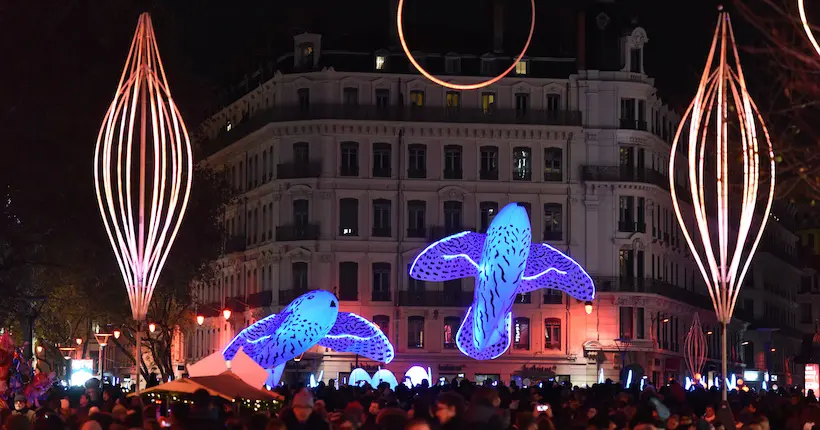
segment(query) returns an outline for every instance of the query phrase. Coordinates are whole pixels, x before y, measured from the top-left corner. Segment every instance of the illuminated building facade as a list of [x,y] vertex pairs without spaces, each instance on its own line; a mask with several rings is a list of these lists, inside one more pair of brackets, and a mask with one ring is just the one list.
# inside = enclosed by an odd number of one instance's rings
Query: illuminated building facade
[[[311,289],[331,289],[340,300],[340,310],[360,315],[376,323],[395,346],[396,358],[386,367],[399,376],[415,365],[431,369],[434,379],[463,375],[471,380],[555,377],[578,384],[597,382],[600,374],[617,381],[625,366],[655,382],[684,375],[684,339],[695,312],[699,312],[710,346],[704,377],[719,367],[718,331],[709,297],[678,230],[668,189],[668,156],[678,117],[659,100],[653,79],[645,75],[643,48],[649,41],[643,28],[609,31],[615,20],[598,10],[582,19],[590,30],[579,46],[600,47],[604,32],[613,49],[580,49],[577,56],[539,57],[533,52],[506,78],[482,90],[457,92],[443,88],[412,72],[400,50],[355,51],[333,48],[331,37],[306,33],[294,37],[293,51],[281,57],[272,70],[261,70],[244,81],[243,94],[206,121],[199,149],[209,154],[206,162],[224,171],[242,197],[225,211],[226,256],[218,262],[221,277],[212,285],[196,286],[205,324],[188,334],[187,351],[191,362],[222,349],[236,333]],[[521,202],[529,211],[534,241],[546,242],[580,263],[593,278],[598,292],[588,315],[582,302],[544,288],[515,298],[512,347],[493,361],[475,361],[459,353],[455,336],[473,297],[473,278],[438,283],[411,280],[407,270],[417,254],[432,242],[465,229],[484,232],[499,209],[511,202]],[[417,54],[432,73],[474,83],[494,73],[510,57],[493,52],[481,55]],[[375,373],[378,363],[316,347],[285,369],[286,375],[324,374],[324,379],[346,378],[355,366]],[[795,304],[768,300],[767,282],[789,283],[788,276],[755,269],[747,278],[761,286],[752,290],[755,316],[775,304],[787,321],[794,321]],[[747,330],[750,320],[731,324],[733,370],[742,373],[742,341],[761,332]],[[760,252],[756,260],[787,264],[773,255]],[[797,237],[785,231],[782,238],[793,247]],[[225,306],[233,310],[227,321],[220,312]],[[743,301],[735,316],[745,315]]]

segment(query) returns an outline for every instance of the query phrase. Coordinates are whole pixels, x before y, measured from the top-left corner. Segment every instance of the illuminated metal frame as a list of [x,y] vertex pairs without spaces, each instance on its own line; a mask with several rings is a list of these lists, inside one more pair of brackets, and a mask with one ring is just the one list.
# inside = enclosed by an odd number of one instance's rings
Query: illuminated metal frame
[[113,100],[106,114],[97,139],[94,157],[94,181],[100,212],[128,293],[133,317],[138,323],[136,340],[137,348],[137,391],[139,391],[140,353],[140,324],[145,320],[149,305],[160,274],[178,232],[190,197],[193,173],[193,155],[188,132],[171,94],[160,56],[149,14],[144,13],[140,16],[125,65]]
[[805,12],[804,0],[798,0],[798,6],[801,23],[808,38],[815,51],[820,55],[820,46],[817,41],[812,31]]
[[[670,187],[674,209],[685,239],[707,286],[716,314],[722,326],[722,374],[727,375],[727,325],[731,319],[742,283],[761,238],[772,206],[775,186],[775,158],[769,133],[755,104],[748,92],[740,62],[729,15],[725,12],[720,12],[709,54],[696,95],[682,119],[674,138],[670,154],[669,171]],[[729,153],[728,116],[731,112],[736,116],[739,130],[743,172],[742,195],[737,237],[732,250],[729,232]],[[687,118],[689,118],[686,152],[688,156],[686,173],[693,204],[693,215],[703,249],[696,247],[680,205],[676,182],[677,166],[677,155]],[[716,204],[713,213],[707,214],[705,167],[707,153],[715,156]],[[762,162],[758,145],[766,145],[768,150],[770,183],[767,191],[761,188]],[[762,220],[756,234],[752,231],[756,213],[757,199],[764,197],[766,202]],[[709,218],[717,213],[717,245],[713,243],[709,228]],[[713,112],[719,123],[715,130],[710,130]],[[707,141],[714,140],[713,147],[707,151]],[[734,71],[729,62],[730,55],[734,62]],[[726,399],[727,393],[725,385],[722,398]]]
[[444,87],[457,90],[472,90],[479,89],[494,84],[511,72],[524,57],[529,47],[534,33],[535,25],[535,0],[530,0],[532,13],[529,33],[524,47],[513,63],[503,72],[499,75],[488,80],[473,84],[454,84],[437,78],[425,70],[415,59],[409,49],[405,38],[403,24],[403,14],[404,0],[399,0],[397,8],[397,29],[401,46],[407,58],[417,71],[431,81]]
[[705,364],[708,346],[703,330],[698,313],[695,313],[691,326],[684,340],[684,356],[687,367],[695,383],[699,383],[702,378],[702,371]]

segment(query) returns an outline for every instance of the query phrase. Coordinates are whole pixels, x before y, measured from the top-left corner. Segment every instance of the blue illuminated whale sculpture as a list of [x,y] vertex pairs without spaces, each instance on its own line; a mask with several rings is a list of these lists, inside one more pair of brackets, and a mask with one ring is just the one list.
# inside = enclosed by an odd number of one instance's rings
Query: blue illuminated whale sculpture
[[280,379],[287,361],[299,356],[316,344],[342,352],[351,352],[381,362],[388,363],[394,359],[394,348],[379,327],[362,317],[352,313],[338,311],[338,300],[333,293],[322,290],[313,290],[295,299],[281,313],[272,315],[258,321],[240,332],[227,346],[223,351],[224,360],[232,360],[240,349],[258,364],[269,371],[269,377],[266,385],[275,386]]
[[546,244],[540,243],[531,243],[531,227],[526,209],[515,202],[504,207],[494,218],[486,235],[467,231],[455,234],[431,244],[418,255],[410,267],[410,276],[418,280],[440,282],[473,276],[476,280],[473,304],[468,310],[456,337],[456,345],[466,355],[479,360],[493,359],[504,353],[510,347],[512,318],[511,311],[516,295],[543,288],[560,290],[579,300],[594,300],[595,288],[592,279],[580,265],[565,254]]

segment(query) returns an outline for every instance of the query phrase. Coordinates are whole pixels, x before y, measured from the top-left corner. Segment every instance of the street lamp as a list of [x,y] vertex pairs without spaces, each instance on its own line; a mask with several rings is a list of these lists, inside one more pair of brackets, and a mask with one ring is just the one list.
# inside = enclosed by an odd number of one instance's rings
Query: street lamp
[[83,339],[79,337],[78,336],[75,340],[75,342],[78,346],[82,345],[83,341]]
[[222,311],[223,316],[226,321],[229,320],[232,314],[232,312],[230,309],[226,308]]
[[156,324],[154,323],[149,323],[148,328],[150,333],[154,333],[156,330]]
[[99,345],[99,352],[98,361],[100,381],[100,387],[102,390],[104,383],[104,359],[105,361],[104,347],[107,346],[108,339],[113,335],[109,333],[95,333],[95,338]]
[[584,308],[587,315],[591,315],[591,314],[593,311],[593,303],[590,301],[586,301],[584,305]]
[[43,352],[43,347],[41,345],[37,345],[36,348],[36,352],[38,356]]
[[57,348],[61,351],[65,360],[70,360],[71,358],[71,353],[77,348],[71,347],[59,347],[61,348]]
[[113,335],[115,339],[119,339],[120,335],[121,335],[121,331],[117,329],[116,328],[113,332]]
[[202,315],[197,315],[196,317],[196,321],[199,326],[202,326],[204,323],[205,317]]

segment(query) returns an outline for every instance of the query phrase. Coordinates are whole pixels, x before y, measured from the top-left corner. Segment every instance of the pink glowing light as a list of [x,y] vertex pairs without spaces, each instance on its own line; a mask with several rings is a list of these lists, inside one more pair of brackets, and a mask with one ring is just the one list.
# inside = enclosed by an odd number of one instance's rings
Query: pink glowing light
[[697,384],[701,378],[701,373],[705,363],[708,345],[701,324],[698,313],[695,313],[693,321],[684,341],[684,356],[687,367],[690,373]]
[[399,0],[397,10],[397,29],[401,46],[407,58],[417,71],[431,81],[447,88],[459,90],[473,90],[482,88],[493,84],[497,82],[513,70],[522,59],[526,53],[531,42],[535,27],[535,0],[530,0],[531,6],[531,19],[530,28],[527,40],[524,47],[513,63],[507,69],[497,76],[485,81],[473,84],[454,84],[437,78],[425,70],[416,60],[409,49],[405,39],[403,24],[403,12],[404,0]]
[[[696,95],[686,112],[673,140],[669,164],[671,193],[675,212],[682,232],[705,282],[718,318],[723,327],[722,360],[723,375],[727,375],[726,348],[726,325],[730,322],[742,283],[765,228],[773,200],[775,183],[775,159],[769,133],[747,89],[736,46],[729,15],[721,11],[708,58]],[[731,171],[742,178],[738,202],[740,217],[736,221],[737,237],[730,237],[729,152],[730,140],[739,147],[742,163]],[[676,178],[679,173],[687,174],[693,209],[685,217],[679,199]],[[686,150],[687,158],[684,173],[677,166],[678,149]],[[690,217],[694,219],[700,241],[700,248],[695,242],[688,226]],[[764,173],[759,146],[766,148],[770,172]],[[710,217],[716,217],[717,238],[715,242],[710,229]],[[771,174],[768,189],[761,187],[761,175]],[[766,201],[763,214],[756,214],[759,199]],[[686,142],[682,143],[681,138],[686,128],[688,133]],[[706,167],[707,161],[714,161],[713,165]],[[733,116],[731,130],[729,116]]]
[[807,36],[811,44],[814,48],[816,52],[820,55],[820,46],[817,41],[812,31],[805,12],[804,0],[798,0],[798,5],[799,13],[802,25]]
[[113,100],[105,116],[97,140],[94,158],[94,179],[100,212],[127,290],[134,318],[138,321],[144,320],[157,282],[179,228],[189,200],[193,170],[193,157],[188,133],[172,97],[159,53],[150,17],[145,13],[140,16],[127,60]]

